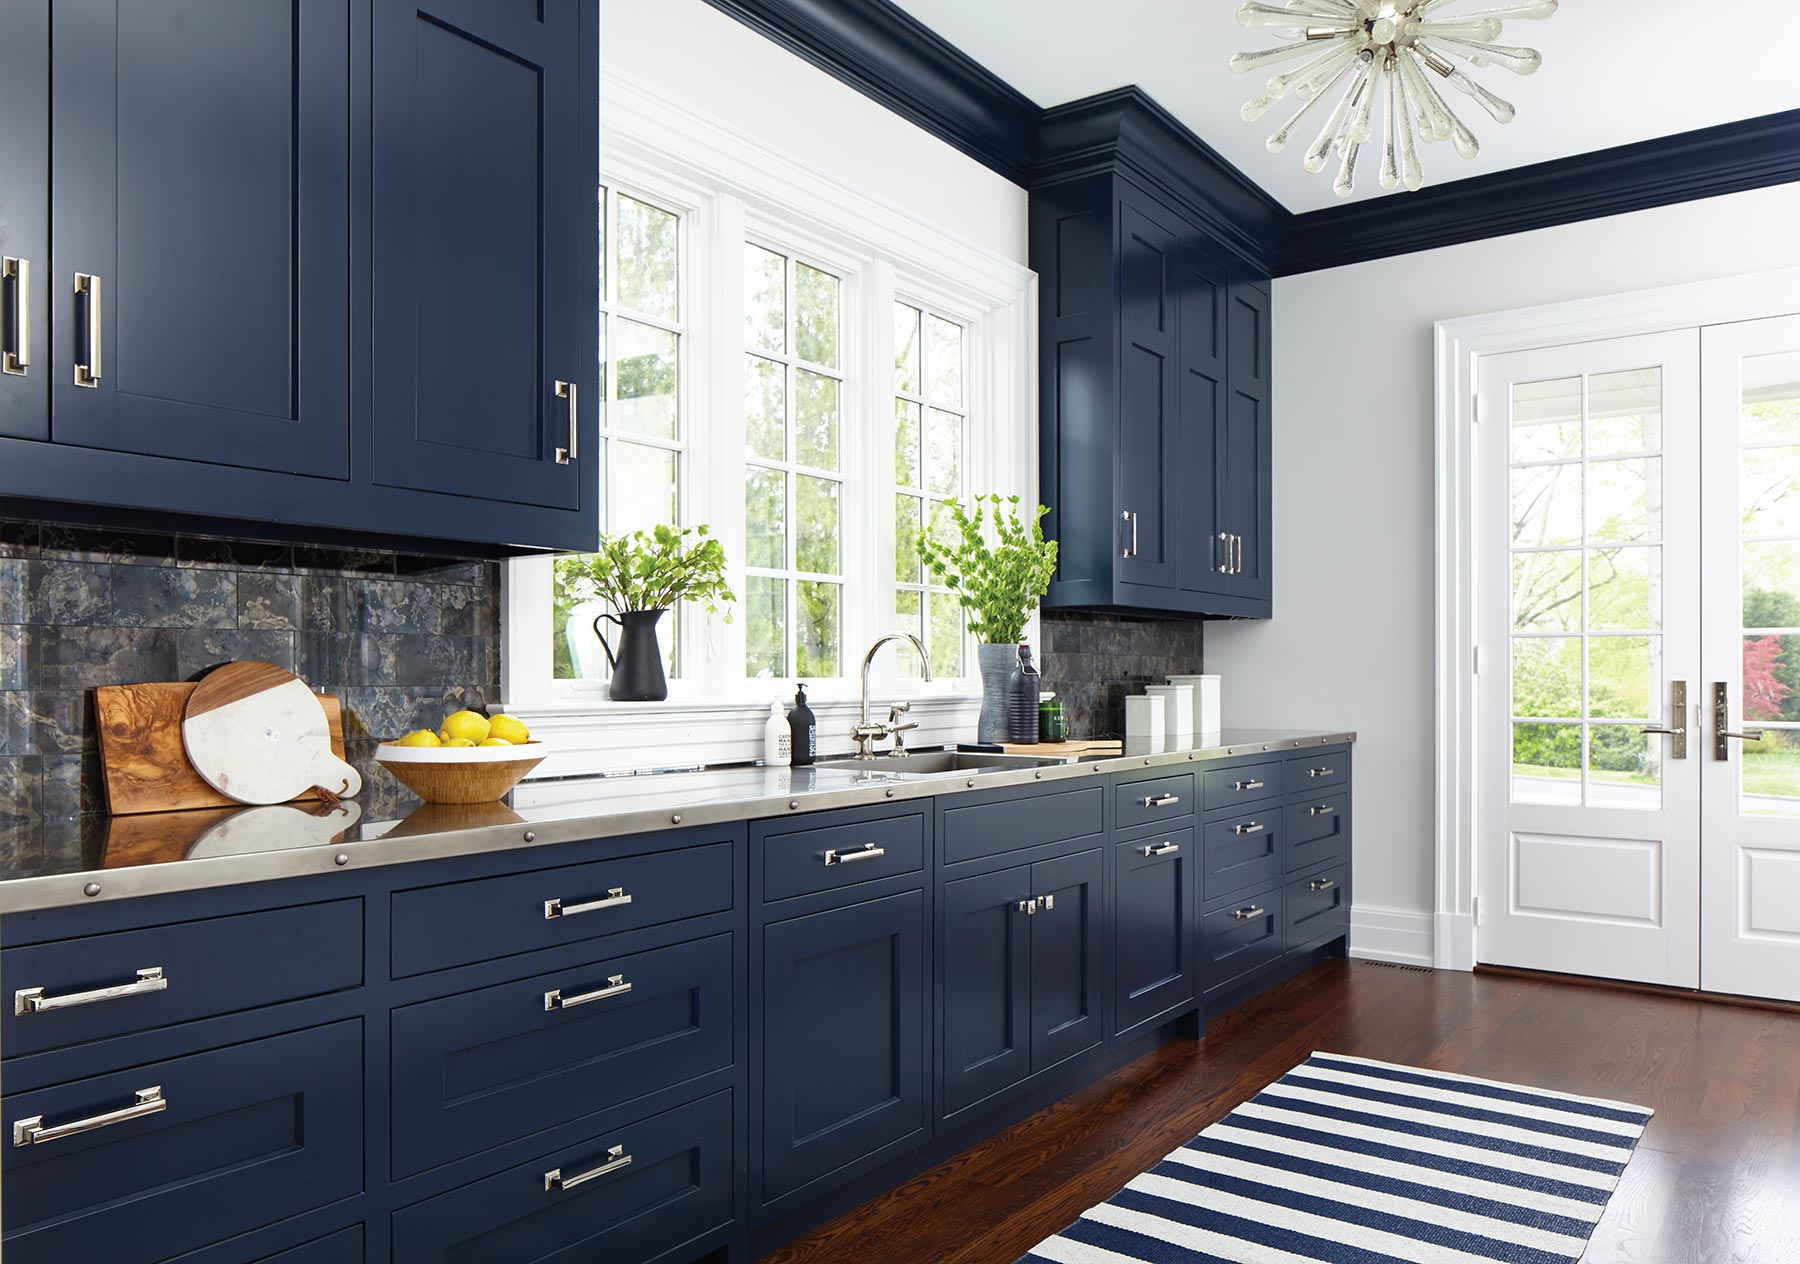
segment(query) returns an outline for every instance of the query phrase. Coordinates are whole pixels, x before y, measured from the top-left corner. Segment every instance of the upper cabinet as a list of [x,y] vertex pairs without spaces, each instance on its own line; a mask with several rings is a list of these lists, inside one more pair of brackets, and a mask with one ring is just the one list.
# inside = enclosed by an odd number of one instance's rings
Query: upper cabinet
[[1270,265],[1281,216],[1278,207],[1141,94],[1128,90],[1053,110],[1046,117],[1031,197],[1031,263],[1041,276],[1041,496],[1052,510],[1045,529],[1061,542],[1059,569],[1044,603],[1051,607],[1267,618],[1271,599]]
[[29,364],[0,376],[0,496],[32,497],[50,515],[57,503],[221,518],[220,529],[343,530],[504,550],[591,547],[598,527],[597,432],[597,37],[592,6],[573,0],[511,5],[452,0],[20,0],[0,9],[0,162],[8,174],[0,199],[0,352],[29,343]]

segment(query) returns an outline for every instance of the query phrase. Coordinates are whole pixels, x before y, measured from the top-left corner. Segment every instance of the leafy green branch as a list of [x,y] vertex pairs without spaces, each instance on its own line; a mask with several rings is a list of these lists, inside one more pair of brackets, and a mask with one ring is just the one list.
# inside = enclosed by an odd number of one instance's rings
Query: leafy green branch
[[967,626],[979,641],[991,644],[1016,643],[1056,569],[1058,544],[1044,539],[1040,521],[1050,510],[1039,504],[1027,524],[1018,509],[1021,497],[993,494],[974,497],[973,515],[957,502],[948,504],[957,538],[942,542],[923,535],[917,540],[918,555],[940,583],[955,593],[962,607],[970,613]]
[[637,530],[627,535],[601,536],[596,552],[562,557],[555,562],[556,578],[576,601],[602,600],[619,612],[667,609],[678,601],[691,601],[710,613],[737,599],[727,584],[725,550],[706,525],[683,529],[658,524],[649,534]]

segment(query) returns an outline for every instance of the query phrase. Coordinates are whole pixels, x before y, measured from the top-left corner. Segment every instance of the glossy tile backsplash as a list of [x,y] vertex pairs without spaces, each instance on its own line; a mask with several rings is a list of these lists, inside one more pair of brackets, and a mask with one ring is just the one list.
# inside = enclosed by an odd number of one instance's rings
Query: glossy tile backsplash
[[90,690],[97,685],[188,679],[216,663],[245,658],[277,663],[345,701],[347,754],[366,774],[365,809],[378,812],[389,789],[404,794],[371,760],[375,743],[416,727],[435,725],[446,711],[497,700],[499,667],[498,564],[373,551],[340,550],[199,536],[141,534],[0,518],[0,821],[68,817],[105,811]]
[[1046,610],[1041,616],[1045,687],[1065,702],[1068,735],[1072,738],[1121,737],[1125,724],[1125,698],[1173,674],[1194,674],[1203,671],[1204,621],[1174,619],[1138,619],[1122,616]]

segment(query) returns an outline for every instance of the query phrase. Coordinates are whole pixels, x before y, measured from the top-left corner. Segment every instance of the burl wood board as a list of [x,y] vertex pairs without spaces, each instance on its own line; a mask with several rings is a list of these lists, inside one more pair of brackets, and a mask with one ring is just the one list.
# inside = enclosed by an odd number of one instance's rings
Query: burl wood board
[[[191,682],[142,684],[100,687],[95,692],[103,781],[110,812],[116,815],[213,808],[240,808],[244,806],[208,786],[190,764],[185,752],[182,729],[187,703],[197,685]],[[339,698],[315,694],[327,717],[332,751],[341,759],[344,755],[343,717]],[[317,793],[311,790],[300,799],[317,799]]]

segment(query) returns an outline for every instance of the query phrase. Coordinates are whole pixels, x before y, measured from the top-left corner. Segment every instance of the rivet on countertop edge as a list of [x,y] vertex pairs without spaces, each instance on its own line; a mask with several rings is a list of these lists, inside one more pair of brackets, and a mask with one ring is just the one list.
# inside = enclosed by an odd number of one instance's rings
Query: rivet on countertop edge
[[888,788],[885,792],[885,796],[888,798],[894,797],[895,792],[892,788]]
[[536,835],[534,831],[526,831],[523,835],[523,841],[530,844],[536,840]]
[[1043,776],[1043,772],[1040,770],[1034,773],[1035,779],[1042,780]]
[[799,805],[798,801],[790,801],[789,806],[790,810],[794,810],[798,809]]
[[973,779],[968,779],[966,783],[967,788],[974,788],[977,782]]
[[94,897],[99,895],[101,891],[101,887],[99,883],[89,882],[83,888],[83,895],[89,897]]
[[671,815],[671,823],[677,825],[681,824],[682,818],[679,813]]
[[345,853],[339,853],[334,856],[334,864],[340,867],[348,865],[350,857]]

